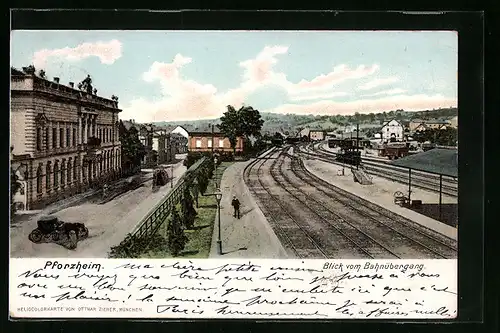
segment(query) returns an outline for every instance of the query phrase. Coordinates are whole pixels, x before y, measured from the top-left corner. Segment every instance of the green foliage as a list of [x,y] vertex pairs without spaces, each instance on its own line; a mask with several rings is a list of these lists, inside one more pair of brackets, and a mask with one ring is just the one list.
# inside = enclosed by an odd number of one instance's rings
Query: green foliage
[[169,222],[167,230],[168,234],[168,247],[170,252],[173,256],[177,256],[184,248],[188,240],[188,239],[184,233],[179,215],[176,208],[174,208],[172,214],[171,218]]
[[167,243],[164,237],[157,233],[147,238],[143,238],[139,239],[133,236],[129,233],[123,241],[118,245],[111,248],[109,255],[110,258],[139,258],[140,254],[156,249],[161,248],[167,248]]
[[182,203],[181,207],[182,213],[182,223],[186,229],[191,229],[193,228],[195,219],[197,215],[197,213],[193,206],[194,206],[194,202],[189,188],[190,187],[186,186],[183,193]]
[[238,137],[243,137],[248,140],[252,137],[258,137],[262,134],[260,132],[265,121],[261,117],[260,112],[250,106],[242,106],[238,111],[232,106],[228,104],[227,110],[220,119],[221,122],[218,126],[222,134],[229,139],[231,146],[234,152]]
[[139,138],[139,134],[136,128],[132,127],[127,130],[123,124],[123,123],[120,119],[119,134],[121,144],[122,156],[121,158],[122,162],[122,169],[125,170],[132,169],[140,167],[142,159],[146,154],[146,148],[141,142]]
[[200,193],[205,194],[206,191],[209,183],[209,178],[208,178],[206,173],[204,172],[199,172],[197,175],[197,179],[199,190]]
[[435,144],[439,145],[448,146],[456,146],[458,138],[458,133],[457,129],[451,128],[444,129],[428,129],[424,131],[417,132],[413,135],[413,139],[421,143],[428,141]]

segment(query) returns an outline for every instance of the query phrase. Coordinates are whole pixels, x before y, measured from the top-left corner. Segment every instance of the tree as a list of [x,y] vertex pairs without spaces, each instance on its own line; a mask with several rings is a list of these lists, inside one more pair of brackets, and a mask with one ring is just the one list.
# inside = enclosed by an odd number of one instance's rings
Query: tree
[[185,235],[182,227],[180,218],[176,208],[174,207],[171,218],[168,225],[167,229],[168,235],[168,246],[171,254],[175,257],[184,249],[188,239]]
[[195,219],[197,215],[197,213],[195,209],[194,208],[194,203],[189,187],[186,186],[183,193],[183,197],[181,209],[182,211],[182,220],[183,224],[186,229],[192,229],[194,225]]
[[191,191],[194,199],[195,205],[196,203],[196,208],[198,208],[198,204],[199,190],[199,186],[197,182],[198,181],[191,183]]
[[204,195],[207,189],[209,181],[205,172],[198,172],[197,176],[198,188],[200,193]]
[[227,110],[221,118],[220,117],[221,122],[218,127],[223,135],[228,138],[230,144],[233,149],[233,153],[235,153],[235,149],[237,142],[237,138],[243,134],[240,122],[240,117],[237,110],[232,106],[228,104]]
[[228,104],[227,110],[220,119],[221,122],[218,127],[223,135],[228,138],[233,149],[233,154],[235,154],[236,146],[238,137],[245,137],[245,140],[250,140],[250,137],[259,137],[261,136],[260,132],[265,121],[261,117],[260,112],[250,106],[242,106],[238,111],[232,106]]
[[140,141],[137,129],[133,125],[128,131],[120,119],[119,134],[121,144],[122,156],[122,170],[129,170],[138,168],[141,164],[143,158],[146,154],[146,150],[144,145]]

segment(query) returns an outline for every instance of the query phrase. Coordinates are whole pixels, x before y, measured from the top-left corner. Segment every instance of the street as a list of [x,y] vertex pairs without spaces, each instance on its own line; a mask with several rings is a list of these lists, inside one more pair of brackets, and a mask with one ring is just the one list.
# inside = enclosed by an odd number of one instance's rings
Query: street
[[[12,221],[10,230],[11,250],[11,257],[34,257],[45,258],[50,257],[107,258],[107,254],[112,246],[118,245],[136,225],[170,190],[170,184],[163,186],[156,192],[152,192],[152,180],[149,180],[136,190],[125,193],[107,203],[101,205],[89,202],[61,210],[52,214],[65,222],[77,222],[84,223],[89,230],[89,237],[79,242],[76,250],[69,250],[57,244],[50,243],[34,244],[28,238],[29,233],[38,226],[36,221],[40,214],[19,216],[21,221]],[[182,164],[182,160],[174,165],[174,184],[186,169]]]

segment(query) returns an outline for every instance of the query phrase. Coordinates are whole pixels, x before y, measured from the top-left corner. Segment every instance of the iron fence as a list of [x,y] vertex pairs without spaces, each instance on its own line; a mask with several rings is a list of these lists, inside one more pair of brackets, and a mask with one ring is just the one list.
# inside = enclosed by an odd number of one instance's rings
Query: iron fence
[[131,234],[133,238],[139,239],[147,237],[150,237],[156,233],[175,207],[180,201],[185,187],[189,185],[198,172],[210,159],[203,157],[192,165],[180,179],[165,198],[150,211]]

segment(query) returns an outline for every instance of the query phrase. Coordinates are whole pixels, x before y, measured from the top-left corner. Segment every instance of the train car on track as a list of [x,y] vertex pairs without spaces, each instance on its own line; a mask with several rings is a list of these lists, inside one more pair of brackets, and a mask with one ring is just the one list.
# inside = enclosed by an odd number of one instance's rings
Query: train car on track
[[399,143],[395,144],[387,144],[383,145],[378,149],[379,151],[379,156],[382,157],[386,157],[391,160],[397,159],[403,157],[405,157],[409,155],[409,148],[406,144],[402,143]]

